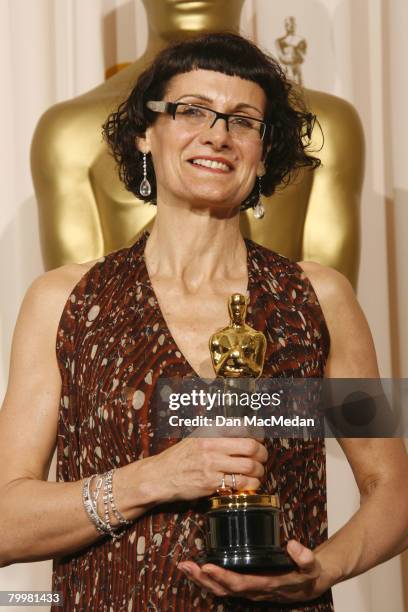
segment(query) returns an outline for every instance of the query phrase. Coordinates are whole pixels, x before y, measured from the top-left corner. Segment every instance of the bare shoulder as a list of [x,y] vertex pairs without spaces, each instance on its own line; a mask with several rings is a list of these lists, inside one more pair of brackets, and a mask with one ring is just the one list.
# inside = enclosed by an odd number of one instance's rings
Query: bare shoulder
[[41,380],[41,384],[51,385],[53,379],[56,388],[60,383],[55,351],[55,343],[58,326],[65,305],[72,290],[81,278],[95,262],[91,262],[84,264],[69,264],[43,274],[36,278],[29,287],[22,301],[14,331],[11,350],[9,383],[6,398],[18,394],[22,379],[26,387],[35,380]]
[[341,273],[333,268],[315,262],[303,261],[298,263],[311,283],[322,307],[325,313],[337,308],[341,305],[347,304],[350,307],[358,304],[353,287],[348,279]]
[[100,259],[97,259],[83,263],[70,263],[48,271],[38,276],[32,283],[30,287],[34,289],[57,290],[71,290],[80,280]]
[[310,281],[317,296],[325,318],[330,337],[330,353],[325,376],[345,378],[353,377],[369,378],[378,376],[378,368],[374,344],[368,323],[351,284],[344,275],[332,268],[313,262],[298,262]]
[[35,318],[45,315],[50,325],[54,325],[59,319],[65,304],[69,296],[73,289],[80,280],[98,260],[94,260],[89,262],[78,264],[68,264],[44,273],[37,277],[30,285],[24,297],[21,309],[21,313],[28,312]]

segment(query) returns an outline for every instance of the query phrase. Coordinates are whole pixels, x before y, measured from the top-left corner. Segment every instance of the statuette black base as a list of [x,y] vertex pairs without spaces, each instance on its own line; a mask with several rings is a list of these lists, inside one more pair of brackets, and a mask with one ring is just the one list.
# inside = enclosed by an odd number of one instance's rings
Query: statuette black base
[[245,494],[240,493],[211,498],[210,502],[212,507],[206,514],[207,527],[206,532],[206,549],[198,561],[202,563],[212,563],[238,572],[255,573],[291,570],[296,569],[296,565],[280,545],[279,507],[274,496],[253,493]]
[[249,573],[254,574],[271,573],[274,571],[290,571],[296,569],[296,566],[287,553],[279,547],[271,548],[262,547],[258,552],[252,548],[249,554],[241,550],[237,551],[229,549],[213,551],[212,553],[202,555],[199,560],[200,564],[211,563],[230,570],[241,573]]

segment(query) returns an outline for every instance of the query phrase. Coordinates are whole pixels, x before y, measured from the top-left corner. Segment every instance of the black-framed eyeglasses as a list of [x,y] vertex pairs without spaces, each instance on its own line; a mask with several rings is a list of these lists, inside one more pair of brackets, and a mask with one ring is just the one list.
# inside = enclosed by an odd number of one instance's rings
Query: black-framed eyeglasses
[[248,139],[262,141],[265,135],[268,123],[263,120],[243,114],[229,113],[222,113],[201,105],[189,103],[160,101],[147,101],[146,106],[154,112],[170,114],[175,121],[189,129],[212,128],[218,119],[223,119],[226,123],[227,131],[229,131],[233,137],[241,139]]

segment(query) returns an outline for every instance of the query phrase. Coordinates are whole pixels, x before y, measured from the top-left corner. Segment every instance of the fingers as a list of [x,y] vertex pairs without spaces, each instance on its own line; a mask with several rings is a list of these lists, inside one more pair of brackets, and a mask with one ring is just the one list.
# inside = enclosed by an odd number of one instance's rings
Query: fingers
[[[207,564],[202,567],[202,573],[210,578],[222,588],[229,592],[239,594],[239,593],[248,589],[248,586],[253,587],[251,580],[249,580],[245,574],[240,574],[211,564]],[[259,589],[266,589],[269,581],[268,577],[258,576],[255,578],[259,579]]]
[[261,484],[259,480],[254,478],[245,478],[242,480],[242,484],[238,483],[237,485],[237,489],[243,491],[256,491],[260,488]]
[[220,486],[225,474],[236,474],[235,488],[239,490],[257,490],[260,486],[260,481],[265,473],[263,464],[267,461],[268,453],[266,449],[259,441],[249,438],[187,438],[159,454],[157,460],[162,467],[158,472],[164,474],[161,483],[165,483],[165,494],[168,501],[179,499],[194,499],[215,493]]
[[[208,440],[205,441],[205,448],[202,454],[201,465],[207,474],[213,474],[213,491],[215,492],[220,486],[223,477],[225,474],[227,479],[226,483],[230,486],[234,486],[230,474],[235,474],[236,480],[234,488],[241,490],[257,490],[260,486],[260,480],[264,475],[265,470],[263,463],[268,459],[268,453],[265,447],[256,440],[242,438],[244,439],[222,439],[212,440],[212,443],[208,444]],[[218,451],[214,455],[214,449]]]
[[319,575],[320,571],[320,565],[313,551],[304,546],[295,540],[290,540],[287,545],[287,551],[298,566],[298,571],[302,573],[307,574],[312,578]]
[[[263,444],[265,436],[265,432],[262,428],[258,427],[238,426],[234,425],[233,427],[229,426],[218,426],[215,432],[212,433],[211,437],[222,438],[243,438],[245,439],[250,438],[255,439]],[[203,428],[203,432],[208,433],[208,428]]]
[[[260,488],[260,479],[248,477],[241,474],[235,474],[235,488],[239,491],[255,491]],[[224,474],[220,474],[217,484],[214,488],[214,493],[219,489],[223,476],[225,480],[225,485],[228,487],[234,488],[234,483],[230,472]]]
[[271,575],[263,575],[241,574],[220,567],[212,564],[205,564],[201,569],[202,573],[200,577],[204,574],[217,583],[219,587],[223,588],[233,596],[240,596],[255,600],[272,599],[287,601],[296,600],[296,595],[303,594],[307,596],[312,596],[315,578],[308,574],[303,574],[298,571],[293,571],[281,574]]
[[268,458],[268,453],[264,445],[260,443],[260,442],[253,438],[242,438],[237,440],[239,449],[238,455],[250,457],[262,463],[266,462]]
[[202,452],[211,452],[216,451],[221,454],[225,454],[233,456],[250,457],[262,463],[266,462],[268,458],[268,453],[264,445],[254,438],[206,438],[199,441]]
[[263,477],[265,470],[263,464],[251,458],[241,457],[229,457],[231,456],[223,457],[221,455],[217,461],[219,467],[219,471],[226,474],[230,474],[233,473],[237,475],[241,475],[259,479]]
[[214,580],[208,575],[203,572],[199,566],[194,563],[187,563],[179,563],[177,567],[193,582],[198,586],[203,587],[212,592],[218,596],[225,596],[229,594],[227,590]]
[[192,561],[182,562],[178,566],[186,575],[191,580],[196,584],[220,596],[244,597],[253,601],[270,601],[284,603],[314,599],[323,591],[316,590],[316,582],[321,573],[320,564],[312,551],[292,539],[288,544],[288,550],[298,565],[298,570],[280,574],[259,575],[239,574],[212,564],[206,564],[200,567]]

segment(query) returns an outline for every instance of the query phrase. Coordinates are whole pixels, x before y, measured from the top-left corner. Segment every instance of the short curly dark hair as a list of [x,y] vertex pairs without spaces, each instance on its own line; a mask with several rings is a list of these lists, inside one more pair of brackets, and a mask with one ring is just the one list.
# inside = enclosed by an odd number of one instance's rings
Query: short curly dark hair
[[[191,39],[173,44],[160,52],[150,66],[139,77],[131,93],[109,117],[103,126],[103,134],[119,167],[119,175],[128,190],[141,199],[157,204],[157,191],[155,175],[151,155],[147,159],[147,175],[152,188],[150,196],[140,196],[139,187],[143,177],[142,153],[136,148],[136,138],[144,135],[146,128],[154,123],[158,115],[145,107],[148,100],[162,100],[169,82],[176,75],[198,69],[215,71],[256,82],[266,94],[266,106],[265,119],[269,126],[263,140],[264,163],[266,172],[262,180],[262,195],[271,196],[278,186],[287,184],[299,168],[306,167],[315,168],[320,165],[320,160],[308,152],[315,116],[308,112],[300,92],[287,79],[279,64],[250,41],[235,33],[222,32],[204,34]],[[258,199],[258,187],[256,181],[253,189],[241,205],[241,210],[254,206]]]

